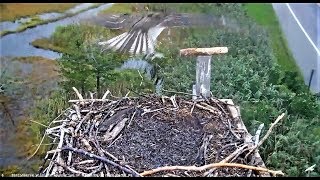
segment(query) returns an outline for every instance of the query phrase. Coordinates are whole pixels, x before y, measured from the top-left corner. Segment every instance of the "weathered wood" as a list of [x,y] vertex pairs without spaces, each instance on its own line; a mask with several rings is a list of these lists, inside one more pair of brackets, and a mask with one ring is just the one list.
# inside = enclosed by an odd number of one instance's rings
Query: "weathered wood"
[[[219,99],[221,100],[228,104],[232,104],[227,106],[228,109],[232,118],[237,119],[238,119],[237,128],[238,129],[242,129],[246,133],[245,141],[251,141],[249,142],[254,143],[252,140],[253,138],[251,134],[248,131],[246,127],[241,119],[240,107],[238,106],[234,106],[232,99]],[[266,168],[266,167],[259,153],[257,152],[258,151],[254,152],[255,159],[257,159],[259,163],[258,162],[258,166],[263,167],[261,168]],[[263,177],[270,177],[270,174],[263,172],[258,173]]]
[[192,55],[196,56],[203,55],[209,55],[220,54],[224,54],[228,52],[228,48],[226,47],[213,47],[211,48],[193,48],[181,49],[180,52],[180,56],[187,56]]
[[210,87],[211,69],[211,56],[198,56],[197,58],[196,77],[196,95],[199,96],[210,97]]

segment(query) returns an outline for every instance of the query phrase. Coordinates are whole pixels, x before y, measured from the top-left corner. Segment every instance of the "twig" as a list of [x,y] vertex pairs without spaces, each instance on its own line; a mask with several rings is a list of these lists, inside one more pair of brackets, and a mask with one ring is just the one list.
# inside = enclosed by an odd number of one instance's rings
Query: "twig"
[[264,137],[263,137],[255,148],[257,148],[263,144],[263,143],[268,137],[271,133],[275,125],[284,117],[285,113],[283,113],[279,116],[278,116],[274,123],[272,123],[270,127]]
[[207,110],[208,111],[214,114],[215,114],[219,111],[216,111],[213,109],[206,107],[203,106],[199,104],[196,104],[195,106],[201,109]]
[[61,163],[57,161],[55,163],[64,168],[75,174],[81,174],[83,176],[89,175],[88,174],[77,170],[73,169],[70,167],[66,166],[66,165]]
[[181,94],[193,96],[197,96],[196,95],[188,93],[182,92],[172,91],[163,89],[163,91],[172,93]]
[[90,112],[86,114],[86,115],[80,122],[77,126],[74,133],[76,134],[77,132],[80,128],[83,122],[89,119],[92,113],[92,111],[90,111]]
[[102,102],[111,101],[108,99],[84,99],[80,100],[71,100],[67,101],[70,103],[83,102]]
[[[236,150],[224,159],[219,162],[220,163],[226,163],[228,162],[236,156],[237,156],[243,152],[243,149],[247,147],[249,145],[245,144],[244,145],[240,147],[240,148]],[[211,169],[204,173],[204,176],[207,176],[212,173],[215,169],[214,167],[213,169]],[[217,157],[216,158],[217,160]]]
[[207,155],[207,146],[208,146],[211,139],[212,139],[213,135],[207,135],[205,132],[205,135],[203,137],[203,142],[198,153],[198,154],[197,158],[196,158],[198,162],[201,162],[203,159],[204,164],[206,164],[207,157],[206,153]]
[[240,140],[240,137],[236,134],[235,133],[232,129],[231,124],[229,120],[230,119],[227,119],[228,123],[228,127],[230,132],[238,139],[236,140]]
[[278,116],[276,120],[274,121],[276,122],[271,123],[270,127],[265,135],[260,141],[259,143],[252,148],[249,152],[249,153],[246,154],[245,159],[254,151],[263,144],[264,141],[268,138],[272,131],[275,125],[284,117],[285,113],[283,113],[279,116]]
[[142,116],[148,113],[150,113],[158,111],[163,109],[167,109],[165,108],[158,108],[160,109],[149,110],[145,109],[148,110],[144,112],[140,115]]
[[105,158],[96,155],[85,151],[81,149],[77,149],[70,147],[65,147],[60,150],[70,150],[74,152],[82,154],[91,158],[92,158],[102,161],[106,163],[114,166],[122,170],[127,173],[131,174],[135,177],[139,177],[140,176],[139,173],[133,171],[114,162]]
[[255,139],[255,143],[254,141],[255,146],[257,146],[259,142],[259,138],[261,133],[264,126],[263,122],[258,128],[257,132],[256,130]]
[[[257,146],[259,142],[259,138],[262,130],[264,126],[263,122],[262,124],[259,125],[258,130],[257,130],[255,135],[254,138],[254,145]],[[249,164],[252,165],[253,165],[256,156],[253,155],[251,159]],[[249,170],[247,174],[247,177],[250,177],[252,173],[252,170]],[[253,151],[255,152],[256,153],[257,153],[257,149]],[[246,158],[249,153],[245,156],[245,160]]]
[[232,146],[236,146],[238,144],[236,143],[229,143],[231,144],[227,144],[220,148],[217,152],[216,156],[215,161],[218,161],[219,156],[222,151],[228,147]]
[[237,163],[214,163],[210,164],[198,167],[196,166],[167,166],[161,167],[143,172],[139,174],[142,176],[150,175],[152,174],[163,171],[181,170],[194,171],[202,171],[208,169],[222,167],[236,167],[241,168],[254,170],[259,171],[268,172],[272,174],[274,176],[279,175],[283,175],[285,174],[281,171],[275,171],[260,167],[251,166]]
[[[48,133],[45,132],[37,148],[33,154],[26,158],[26,160],[30,160],[38,151],[45,137],[45,135]],[[64,113],[70,108],[68,108],[65,110],[60,114],[52,121],[49,123],[48,127],[50,127],[50,125]]]
[[30,121],[40,125],[44,127],[48,127],[48,126],[33,120],[30,120]]
[[136,112],[137,111],[135,111],[130,119],[128,124],[127,127],[127,128],[130,127],[132,121],[135,116]]
[[111,91],[107,90],[101,99],[101,100],[105,100],[107,96],[110,92]]
[[173,96],[171,96],[170,99],[174,107],[175,108],[179,107],[178,106],[176,102],[175,95]]
[[34,152],[33,154],[28,157],[27,156],[27,160],[30,160],[38,151],[45,137],[46,133],[45,131],[44,135],[43,135],[41,140],[38,146]]
[[192,114],[195,106],[197,102],[195,101],[192,106],[190,113],[191,114]]
[[84,100],[83,97],[75,87],[72,87],[73,91],[74,90],[80,101],[83,101]]
[[73,105],[76,111],[76,113],[79,121],[81,119],[81,115],[79,106],[75,104]]
[[[58,144],[57,149],[61,149],[63,145],[65,133],[65,129],[63,128],[61,128],[61,130],[60,139]],[[59,152],[56,153],[58,153],[57,157],[57,161],[58,163],[62,163],[61,160],[62,162],[61,154],[60,150]],[[63,127],[65,123],[63,123],[62,125]]]

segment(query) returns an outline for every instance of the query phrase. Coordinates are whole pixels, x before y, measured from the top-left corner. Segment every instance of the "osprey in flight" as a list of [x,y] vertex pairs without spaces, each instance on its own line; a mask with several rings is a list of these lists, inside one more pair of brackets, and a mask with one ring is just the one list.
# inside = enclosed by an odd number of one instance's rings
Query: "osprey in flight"
[[220,17],[212,15],[202,14],[173,13],[156,12],[145,15],[141,14],[134,14],[130,15],[126,14],[116,15],[99,15],[89,20],[92,22],[101,25],[111,29],[128,29],[128,31],[106,41],[97,43],[100,45],[106,47],[106,49],[112,49],[124,53],[129,53],[133,55],[146,55],[154,53],[156,44],[157,38],[162,31],[167,28],[178,27],[188,27],[197,26],[217,28],[218,27],[227,27],[235,29],[239,29],[238,28],[236,21],[228,19],[223,16]]

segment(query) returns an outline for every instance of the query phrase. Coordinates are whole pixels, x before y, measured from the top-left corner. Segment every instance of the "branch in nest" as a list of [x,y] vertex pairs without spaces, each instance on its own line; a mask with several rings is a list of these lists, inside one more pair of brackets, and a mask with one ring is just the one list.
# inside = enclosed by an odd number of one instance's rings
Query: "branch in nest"
[[248,169],[259,171],[268,172],[272,174],[274,176],[278,175],[282,175],[283,177],[284,173],[281,171],[275,171],[260,167],[251,166],[237,163],[214,163],[210,164],[198,167],[194,166],[167,166],[161,167],[143,172],[139,174],[142,176],[144,176],[152,174],[163,171],[174,170],[178,170],[197,171],[202,171],[208,169],[220,167],[234,167]]
[[253,147],[245,157],[246,159],[248,155],[249,155],[255,150],[262,145],[264,141],[268,138],[272,131],[275,125],[284,117],[285,113],[283,113],[279,116],[278,116],[274,123],[271,123],[271,125],[264,137],[262,138],[258,144]]
[[82,154],[91,158],[93,158],[101,161],[114,166],[122,170],[127,173],[131,174],[135,177],[139,177],[140,175],[136,172],[131,170],[116,163],[112,161],[102,157],[88,152],[81,149],[78,149],[70,147],[65,147],[60,150],[70,150],[74,152]]
[[78,97],[80,101],[83,101],[83,97],[75,87],[72,87],[73,91],[74,90]]
[[284,117],[285,113],[283,113],[279,116],[278,116],[274,123],[272,123],[266,134],[261,140],[256,147],[257,148],[263,144],[263,143],[268,137],[271,133],[275,125]]

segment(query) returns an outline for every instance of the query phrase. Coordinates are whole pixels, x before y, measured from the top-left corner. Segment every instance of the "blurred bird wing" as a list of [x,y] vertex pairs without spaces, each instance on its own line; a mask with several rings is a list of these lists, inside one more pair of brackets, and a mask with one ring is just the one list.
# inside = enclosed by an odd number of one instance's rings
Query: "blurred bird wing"
[[159,25],[171,28],[172,27],[208,27],[223,28],[238,29],[239,25],[235,19],[229,18],[226,16],[219,16],[208,14],[198,14],[182,13],[172,14],[166,17],[166,19]]
[[[159,35],[165,27],[159,25],[159,22],[153,20],[152,18],[148,17],[141,17],[138,21],[133,24],[132,27],[129,32],[124,33],[119,35],[105,42],[101,42],[98,44],[102,45],[106,45],[108,49],[109,48],[120,51],[121,52],[128,52],[135,55],[142,54],[148,54],[153,53],[155,48],[156,40]],[[161,23],[161,18],[160,21]]]
[[107,28],[115,29],[130,28],[138,21],[144,16],[141,14],[131,14],[133,15],[125,14],[97,14],[99,15],[89,17],[84,19],[80,20],[80,22],[103,26]]

